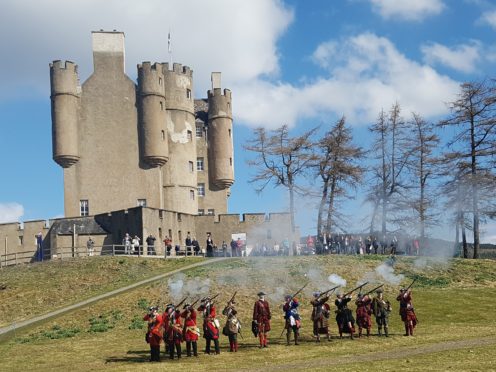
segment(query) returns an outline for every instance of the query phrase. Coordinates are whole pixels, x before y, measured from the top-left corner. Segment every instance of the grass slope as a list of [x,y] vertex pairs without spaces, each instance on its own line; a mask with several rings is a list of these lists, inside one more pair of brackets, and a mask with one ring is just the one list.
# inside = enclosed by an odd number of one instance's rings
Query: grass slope
[[197,262],[201,258],[176,259],[172,260],[152,259],[147,260],[128,257],[93,257],[93,258],[53,261],[3,268],[0,272],[0,284],[5,285],[6,289],[0,290],[0,327],[4,326],[30,318],[124,286],[166,272]]
[[[336,338],[337,326],[331,321],[332,341],[316,344],[313,340],[308,301],[314,289],[325,289],[327,275],[336,274],[346,279],[350,288],[365,277],[372,280],[378,279],[375,269],[382,263],[382,257],[357,257],[325,256],[317,257],[238,259],[189,270],[184,275],[129,292],[63,316],[36,328],[18,334],[16,339],[0,344],[1,369],[12,371],[20,370],[118,370],[160,370],[171,367],[186,371],[199,370],[254,370],[264,367],[270,370],[284,369],[327,370],[338,368],[344,371],[369,370],[375,371],[420,370],[494,370],[496,366],[493,310],[496,305],[496,262],[487,260],[453,260],[447,263],[400,258],[396,264],[394,275],[404,274],[403,284],[408,284],[414,276],[418,278],[413,293],[416,309],[420,322],[414,337],[402,337],[403,327],[399,318],[396,297],[398,286],[391,284],[385,285],[385,296],[393,301],[393,311],[390,318],[391,338],[372,337],[353,340]],[[218,313],[236,289],[239,315],[244,327],[244,339],[240,339],[240,351],[236,354],[226,353],[227,339],[221,335],[221,354],[217,356],[202,355],[198,358],[185,358],[173,361],[164,358],[161,364],[148,364],[149,352],[148,346],[144,341],[144,322],[140,321],[148,303],[168,302],[172,295],[169,284],[181,280],[185,283],[196,282],[209,287],[210,293],[220,292]],[[283,293],[295,291],[307,281],[311,281],[301,298],[302,342],[299,346],[285,346],[285,340],[279,337],[284,323],[279,306]],[[273,314],[269,348],[261,350],[257,348],[257,340],[249,332],[253,303],[260,288],[268,292]],[[464,340],[469,344],[467,348],[458,342]],[[204,341],[200,339],[199,348],[204,348]]]

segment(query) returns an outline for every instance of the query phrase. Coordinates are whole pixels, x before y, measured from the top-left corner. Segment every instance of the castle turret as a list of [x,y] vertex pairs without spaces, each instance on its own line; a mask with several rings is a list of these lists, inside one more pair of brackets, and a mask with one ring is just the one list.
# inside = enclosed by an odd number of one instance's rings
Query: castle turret
[[196,196],[197,182],[196,164],[197,158],[195,128],[195,121],[193,91],[193,71],[188,67],[174,62],[171,71],[168,63],[163,63],[163,72],[165,79],[165,91],[167,114],[167,124],[169,139],[169,146],[170,160],[165,170],[164,177],[164,199],[169,208],[185,213],[197,214],[197,200]]
[[212,90],[208,90],[208,146],[209,168],[211,180],[215,185],[221,189],[229,188],[234,182],[233,154],[232,123],[231,91],[227,89],[221,90],[220,77],[220,73],[212,73]]
[[156,63],[152,65],[148,62],[144,62],[142,65],[138,65],[138,86],[140,105],[139,110],[140,126],[143,140],[142,144],[143,146],[142,152],[144,161],[153,167],[161,166],[165,164],[169,158],[168,145],[168,138],[166,124],[166,107],[164,86],[165,82],[164,75],[162,71],[162,65]]
[[79,161],[78,138],[78,112],[80,97],[80,90],[77,69],[77,65],[69,61],[64,62],[57,60],[50,64],[51,99],[52,121],[52,143],[53,157],[54,161],[64,168],[67,168]]

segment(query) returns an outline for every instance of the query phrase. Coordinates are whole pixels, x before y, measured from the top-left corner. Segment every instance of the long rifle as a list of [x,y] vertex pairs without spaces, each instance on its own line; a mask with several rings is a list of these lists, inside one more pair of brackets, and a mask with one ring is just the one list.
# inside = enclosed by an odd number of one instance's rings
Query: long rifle
[[409,290],[413,285],[417,279],[416,277],[412,282],[405,290],[405,292]]
[[382,287],[383,287],[384,284],[382,284],[378,286],[364,294],[364,296],[368,295],[368,294],[372,293],[378,289]]
[[190,305],[191,307],[192,309],[196,303],[198,303],[199,300],[200,302],[200,298],[196,300]]
[[359,289],[360,289],[367,284],[369,283],[367,282],[364,283],[359,286],[348,292],[343,295],[343,298],[351,294],[355,291]]
[[177,309],[187,300],[188,296],[187,296],[185,297],[184,297],[180,303],[176,305],[173,306]]
[[220,294],[219,292],[218,294],[217,294],[214,296],[210,298],[210,302],[212,303],[214,299],[218,297]]
[[233,302],[237,293],[237,291],[235,291],[233,295],[229,301],[228,304]]
[[319,296],[319,298],[323,297],[324,296],[328,293],[331,293],[331,295],[333,291],[340,287],[340,285],[337,286],[332,288],[326,291],[321,293]]

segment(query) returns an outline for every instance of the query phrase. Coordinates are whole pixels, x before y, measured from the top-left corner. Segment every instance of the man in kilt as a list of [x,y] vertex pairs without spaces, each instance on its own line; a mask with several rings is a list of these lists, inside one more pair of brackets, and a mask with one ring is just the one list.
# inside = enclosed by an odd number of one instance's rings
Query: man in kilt
[[362,329],[366,328],[367,336],[369,338],[372,324],[371,317],[372,312],[371,307],[372,299],[368,295],[364,295],[360,293],[355,303],[357,307],[356,312],[356,320],[358,325],[359,331],[359,339],[362,335]]
[[352,340],[355,331],[354,324],[355,324],[355,320],[350,309],[346,305],[351,301],[352,297],[351,294],[344,297],[342,294],[338,294],[336,299],[335,304],[337,308],[336,313],[336,321],[338,326],[340,337],[341,339],[343,333],[349,333]]
[[265,292],[258,292],[258,300],[254,303],[253,320],[257,326],[258,333],[260,345],[259,348],[264,348],[268,347],[268,342],[267,337],[270,330],[270,326],[271,314],[269,304],[265,299]]
[[319,292],[314,292],[313,294],[314,298],[311,303],[313,307],[311,317],[313,324],[313,333],[315,338],[317,342],[320,342],[320,335],[322,334],[326,335],[327,338],[330,342],[331,338],[329,330],[328,322],[330,315],[330,307],[327,301],[329,300],[329,296],[325,296],[321,297]]
[[413,336],[413,331],[417,323],[417,319],[412,302],[411,289],[405,290],[404,288],[400,288],[400,294],[396,297],[400,304],[400,308],[399,313],[404,324],[405,328],[405,336]]

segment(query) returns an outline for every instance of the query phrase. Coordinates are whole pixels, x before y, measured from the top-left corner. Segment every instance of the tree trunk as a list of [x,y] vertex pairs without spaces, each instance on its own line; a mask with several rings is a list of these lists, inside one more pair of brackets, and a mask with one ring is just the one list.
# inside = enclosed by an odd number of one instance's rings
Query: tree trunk
[[461,228],[462,235],[462,239],[463,253],[465,258],[468,258],[468,249],[466,237],[465,222],[464,212],[461,212],[460,226]]
[[479,255],[479,219],[478,196],[478,191],[476,178],[477,174],[476,142],[475,137],[475,125],[473,117],[471,120],[471,127],[470,131],[471,139],[471,177],[473,220],[474,247],[473,248],[473,258],[477,259]]
[[291,230],[293,234],[295,231],[295,221],[294,216],[295,212],[294,207],[294,192],[293,187],[290,187],[289,189],[290,203],[290,212],[291,226]]
[[379,204],[377,201],[375,204],[374,202],[374,207],[371,218],[370,226],[369,230],[369,234],[372,235],[374,234],[375,223],[376,215],[377,217],[377,212]]
[[324,235],[323,226],[323,216],[325,205],[327,201],[328,193],[328,181],[324,181],[324,184],[321,199],[319,206],[318,214],[317,227],[317,234],[319,237]]
[[331,182],[331,189],[329,195],[329,204],[327,218],[326,230],[329,235],[331,234],[332,222],[332,217],[334,204],[335,194],[336,184],[336,180],[333,178]]

